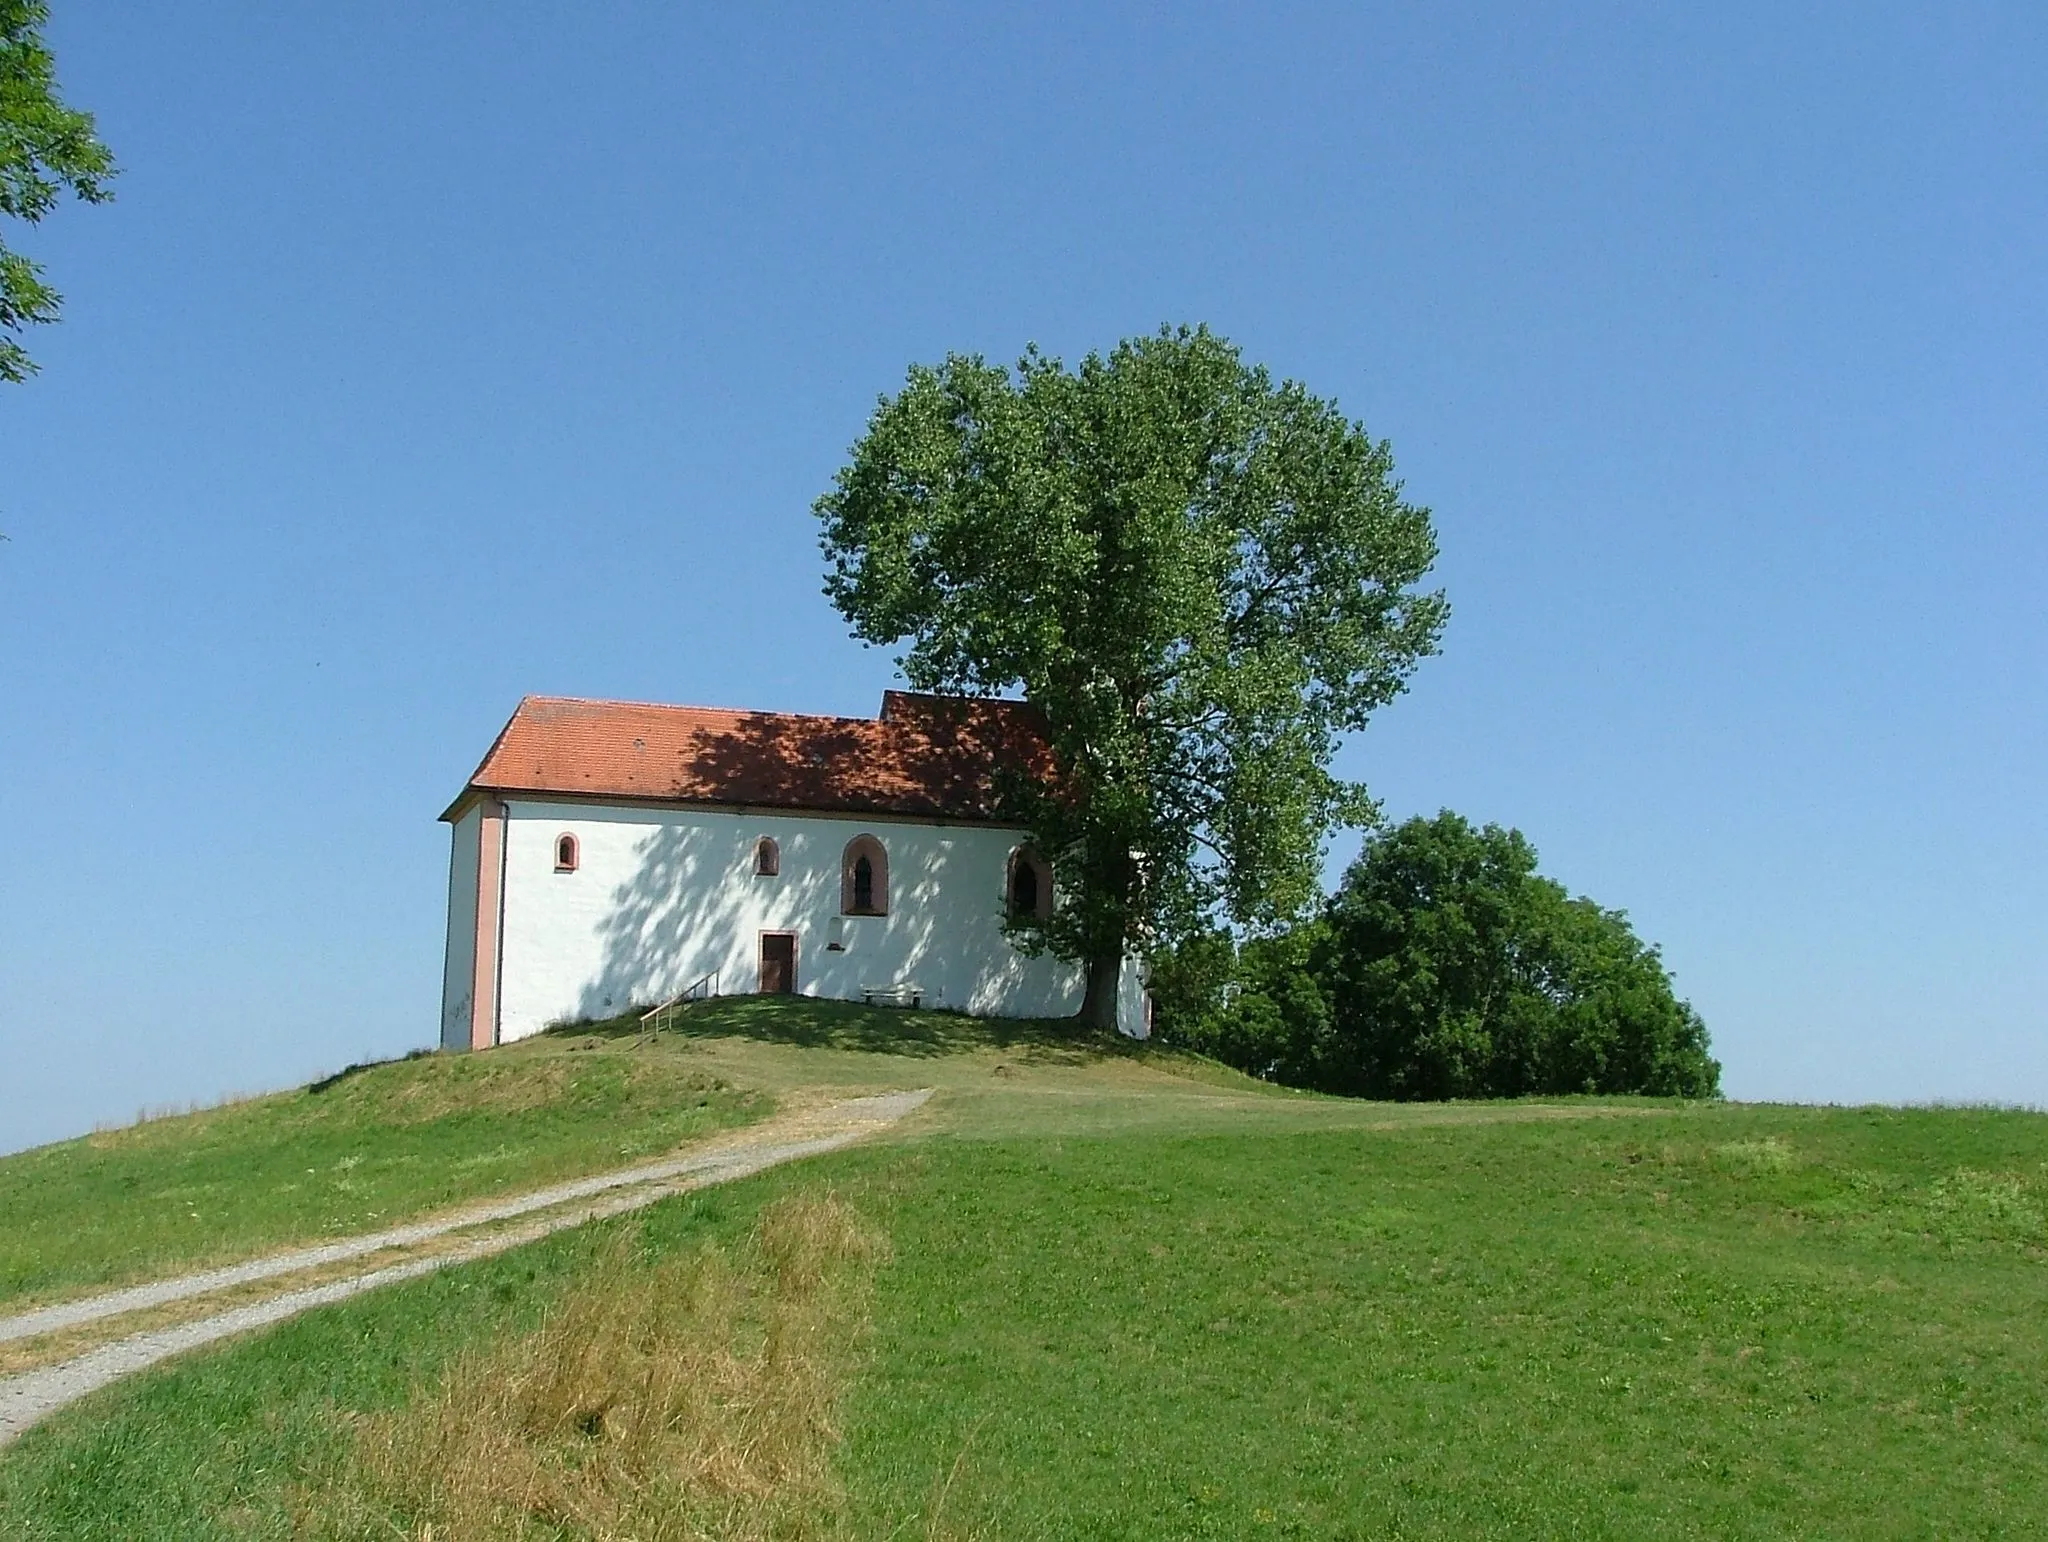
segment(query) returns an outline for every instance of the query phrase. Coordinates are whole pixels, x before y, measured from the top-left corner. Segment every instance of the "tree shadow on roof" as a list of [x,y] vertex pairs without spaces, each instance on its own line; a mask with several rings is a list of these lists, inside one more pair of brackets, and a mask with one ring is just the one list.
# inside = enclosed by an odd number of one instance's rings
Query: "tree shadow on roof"
[[675,750],[672,786],[675,795],[757,806],[985,819],[998,816],[1003,785],[1018,776],[1045,775],[1046,753],[1040,721],[1033,710],[1018,702],[919,699],[887,720],[794,718],[750,713],[719,729],[700,728]]

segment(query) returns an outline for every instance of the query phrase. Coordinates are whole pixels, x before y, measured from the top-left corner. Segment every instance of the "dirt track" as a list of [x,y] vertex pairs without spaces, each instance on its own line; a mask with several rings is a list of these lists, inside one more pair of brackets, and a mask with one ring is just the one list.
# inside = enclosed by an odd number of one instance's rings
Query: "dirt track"
[[180,1353],[388,1284],[510,1249],[562,1229],[648,1205],[668,1195],[743,1177],[772,1166],[845,1146],[912,1113],[930,1097],[929,1089],[846,1100],[818,1110],[771,1119],[686,1156],[565,1183],[421,1222],[217,1269],[188,1274],[0,1319],[0,1341],[42,1335],[227,1289],[379,1253],[419,1246],[454,1233],[533,1214],[532,1222],[459,1243],[427,1256],[404,1260],[170,1326],[130,1335],[54,1364],[0,1379],[0,1447],[55,1410],[114,1381]]

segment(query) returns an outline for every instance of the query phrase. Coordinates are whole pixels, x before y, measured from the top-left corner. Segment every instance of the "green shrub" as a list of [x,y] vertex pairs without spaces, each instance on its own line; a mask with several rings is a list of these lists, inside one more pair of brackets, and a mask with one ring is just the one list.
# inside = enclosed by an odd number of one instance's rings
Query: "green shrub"
[[1153,971],[1161,1035],[1271,1080],[1351,1095],[1404,1100],[1582,1093],[1717,1096],[1719,1075],[1699,1014],[1676,996],[1657,950],[1636,938],[1623,913],[1602,908],[1536,873],[1536,851],[1518,831],[1473,825],[1447,810],[1433,819],[1416,818],[1371,838],[1318,919],[1275,936],[1248,940],[1233,950],[1219,933],[1185,947]]

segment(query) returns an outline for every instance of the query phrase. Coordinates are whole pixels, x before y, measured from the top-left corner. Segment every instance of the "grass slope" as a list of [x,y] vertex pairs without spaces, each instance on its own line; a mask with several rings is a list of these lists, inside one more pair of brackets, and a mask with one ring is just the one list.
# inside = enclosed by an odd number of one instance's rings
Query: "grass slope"
[[860,1366],[845,1392],[836,1532],[866,1538],[2024,1537],[2038,1534],[2048,1491],[2048,1118],[1993,1112],[1584,1107],[1561,1119],[1522,1105],[1415,1111],[1296,1098],[1175,1076],[1172,1061],[984,1039],[897,1057],[847,1045],[862,1019],[800,1015],[719,1019],[668,1050],[684,1063],[750,1064],[764,1074],[941,1086],[918,1140],[838,1154],[363,1299],[104,1393],[28,1435],[0,1461],[0,1531],[27,1539],[282,1537],[356,1461],[358,1417],[421,1400],[463,1351],[532,1330],[610,1255],[607,1234],[631,1230],[652,1270],[711,1240],[730,1246],[775,1198],[834,1190],[888,1241]]
[[2042,1268],[2048,1131],[2037,1117],[1728,1110],[1620,1125],[1522,1125],[1039,1144],[927,1153],[894,1170],[870,1160],[871,1206],[899,1257],[878,1305],[876,1364],[856,1395],[846,1460],[860,1536],[922,1535],[944,1490],[948,1533],[1012,1538],[2011,1537],[2039,1535],[2048,1502],[2048,1284]]
[[[628,1164],[771,1112],[778,1093],[813,1099],[928,1083],[946,1085],[977,1128],[998,1129],[1022,1107],[1033,1125],[1046,1115],[1034,1095],[1064,1076],[1064,1114],[1120,1127],[1144,1113],[1177,1118],[1163,1092],[1192,1084],[1145,1069],[1160,1057],[1073,1044],[1059,1024],[1004,1023],[829,1003],[745,997],[703,1003],[677,1032],[646,1045],[631,1018],[537,1037],[481,1055],[433,1055],[357,1069],[311,1087],[146,1122],[0,1158],[0,1310],[243,1258],[288,1244],[373,1230],[456,1204]],[[1223,1090],[1259,1095],[1260,1085],[1217,1066],[1197,1071]],[[1178,1072],[1201,1063],[1163,1057]]]
[[614,1038],[597,1054],[552,1035],[484,1055],[424,1057],[365,1068],[324,1084],[105,1132],[0,1159],[0,1304],[13,1306],[253,1255],[282,1244],[376,1229],[462,1201],[619,1166],[767,1113],[772,1101],[671,1056],[635,1054]]

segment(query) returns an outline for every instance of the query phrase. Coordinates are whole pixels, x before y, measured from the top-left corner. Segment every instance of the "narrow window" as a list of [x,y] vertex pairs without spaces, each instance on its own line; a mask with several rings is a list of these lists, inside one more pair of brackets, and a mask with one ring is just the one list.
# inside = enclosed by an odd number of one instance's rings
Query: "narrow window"
[[1015,920],[1043,919],[1050,911],[1050,876],[1040,858],[1028,849],[1020,848],[1013,852],[1010,861],[1007,901],[1010,915]]
[[576,835],[565,833],[558,836],[555,845],[555,871],[560,872],[575,872],[579,864],[579,845]]
[[779,847],[773,839],[763,836],[757,843],[755,855],[755,872],[757,876],[777,876],[779,872]]
[[1011,908],[1013,915],[1022,918],[1036,916],[1038,902],[1038,875],[1034,867],[1028,860],[1020,859],[1013,866],[1011,893]]
[[848,844],[843,857],[842,876],[842,913],[857,915],[884,915],[888,909],[888,871],[886,851],[873,835],[860,835]]

